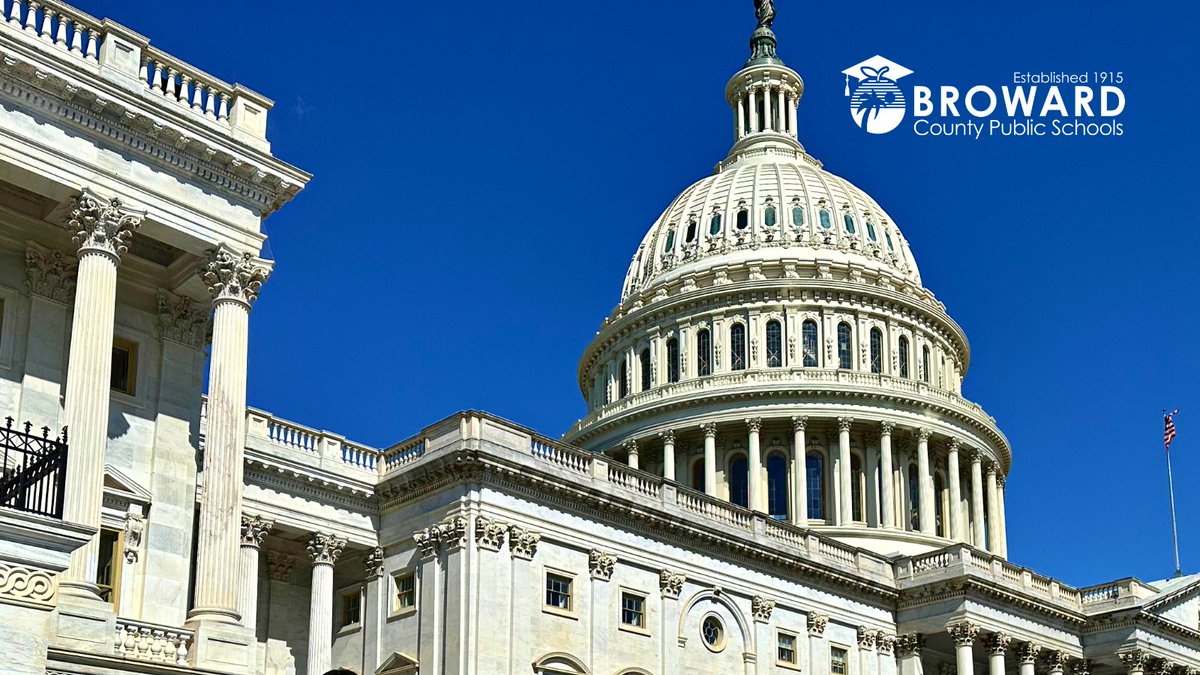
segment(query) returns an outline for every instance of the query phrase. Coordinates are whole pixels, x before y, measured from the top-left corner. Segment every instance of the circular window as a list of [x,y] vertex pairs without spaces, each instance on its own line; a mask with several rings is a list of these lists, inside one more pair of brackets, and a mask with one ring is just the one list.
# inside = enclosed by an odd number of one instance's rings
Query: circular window
[[701,624],[701,635],[706,647],[715,652],[721,651],[725,645],[725,638],[723,625],[718,617],[714,615],[708,615],[703,620]]

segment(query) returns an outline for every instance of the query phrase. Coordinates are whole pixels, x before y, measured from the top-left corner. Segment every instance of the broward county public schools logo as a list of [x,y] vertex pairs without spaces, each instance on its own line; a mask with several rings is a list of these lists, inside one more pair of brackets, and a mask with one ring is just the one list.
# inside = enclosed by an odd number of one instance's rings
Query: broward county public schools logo
[[[850,97],[850,112],[854,121],[859,127],[872,134],[883,134],[894,130],[904,119],[906,107],[905,96],[896,81],[914,72],[878,54],[843,71],[846,78],[845,96]],[[855,77],[859,81],[851,91],[850,77]]]

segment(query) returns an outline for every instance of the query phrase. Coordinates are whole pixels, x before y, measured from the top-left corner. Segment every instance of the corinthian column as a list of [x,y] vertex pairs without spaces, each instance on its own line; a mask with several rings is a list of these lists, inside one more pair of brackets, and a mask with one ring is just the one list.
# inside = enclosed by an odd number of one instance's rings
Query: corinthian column
[[792,417],[794,433],[793,449],[794,461],[794,475],[793,479],[796,505],[793,510],[793,524],[808,527],[808,509],[806,453],[806,432],[807,416]]
[[676,477],[675,434],[673,430],[668,430],[658,434],[663,443],[663,474],[665,480],[675,481]]
[[256,631],[257,623],[258,574],[259,566],[259,555],[261,544],[273,526],[273,521],[256,516],[243,515],[241,524],[240,561],[241,568],[238,604],[237,608],[243,625],[252,631]]
[[957,670],[957,675],[973,675],[973,646],[979,631],[979,627],[969,622],[963,622],[946,627],[955,643]]
[[1005,675],[1005,655],[1012,640],[1011,636],[1000,633],[991,633],[987,639],[987,648],[989,655],[989,675]]
[[200,272],[213,297],[214,314],[208,390],[207,429],[204,457],[204,494],[200,509],[194,607],[189,616],[189,622],[238,623],[238,555],[243,473],[249,309],[269,274],[269,264],[246,253],[241,255],[222,248],[211,252]]
[[985,537],[984,520],[982,465],[982,454],[976,450],[971,456],[972,517],[973,543],[976,548],[983,549],[986,541]]
[[717,426],[715,422],[709,422],[701,426],[704,436],[704,476],[705,480],[704,489],[705,493],[710,496],[716,496],[716,440]]
[[929,455],[928,440],[932,433],[928,428],[917,429],[918,478],[919,494],[919,531],[925,534],[935,534],[935,527],[933,481]]
[[762,502],[761,477],[761,453],[760,442],[761,418],[746,419],[749,434],[748,441],[749,456],[748,461],[748,507],[753,511],[765,512],[767,510]]
[[78,247],[78,263],[66,385],[64,419],[70,434],[65,487],[64,520],[94,527],[98,531],[87,544],[72,553],[69,568],[60,579],[60,588],[65,594],[100,600],[96,579],[109,410],[117,267],[130,238],[145,216],[144,212],[128,210],[119,199],[105,200],[84,187],[65,223]]
[[880,424],[880,454],[881,514],[882,526],[886,528],[892,528],[896,526],[895,511],[895,500],[893,492],[894,482],[892,460],[891,438],[895,423],[885,421]]
[[1006,512],[1005,511],[1005,478],[1002,476],[997,476],[997,507],[995,517],[998,525],[997,530],[997,535],[998,554],[1007,558]]
[[333,596],[333,566],[344,548],[346,541],[329,534],[317,534],[313,536],[307,547],[312,563],[311,595],[307,665],[307,673],[318,675],[329,670],[331,657]]
[[964,540],[961,521],[961,481],[959,461],[959,442],[958,438],[952,438],[948,446],[947,465],[947,480],[949,491],[949,504],[948,515],[949,519],[948,538],[958,541]]
[[853,520],[853,505],[851,473],[850,431],[854,418],[846,417],[841,417],[837,419],[839,431],[838,462],[839,502],[837,525],[849,523]]
[[1018,647],[1019,663],[1019,675],[1035,675],[1036,669],[1037,658],[1041,648],[1036,644],[1029,642],[1025,642]]
[[990,463],[986,470],[987,508],[988,517],[987,528],[987,550],[995,555],[999,553],[999,541],[998,532],[999,526],[997,513],[998,509],[998,500],[997,469],[995,463]]

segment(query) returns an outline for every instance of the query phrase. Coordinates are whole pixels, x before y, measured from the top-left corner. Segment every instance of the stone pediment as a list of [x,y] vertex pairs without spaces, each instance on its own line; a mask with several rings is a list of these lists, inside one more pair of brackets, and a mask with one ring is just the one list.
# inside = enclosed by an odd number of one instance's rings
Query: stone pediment
[[1195,630],[1200,629],[1200,622],[1196,619],[1200,611],[1200,575],[1190,575],[1186,577],[1174,579],[1164,584],[1154,584],[1162,589],[1157,595],[1147,600],[1143,606],[1142,611]]
[[417,675],[419,664],[417,660],[405,654],[398,652],[394,652],[388,657],[387,657],[375,672],[375,675]]
[[148,505],[152,500],[152,495],[148,490],[119,470],[111,465],[106,464],[103,485],[105,501],[112,503]]

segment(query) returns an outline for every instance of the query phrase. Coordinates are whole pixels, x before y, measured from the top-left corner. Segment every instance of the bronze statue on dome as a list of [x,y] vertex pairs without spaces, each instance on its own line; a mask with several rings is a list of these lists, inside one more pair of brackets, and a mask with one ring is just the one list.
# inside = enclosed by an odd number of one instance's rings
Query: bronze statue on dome
[[775,17],[774,0],[755,0],[756,14],[760,28],[764,27],[768,29],[772,27]]

